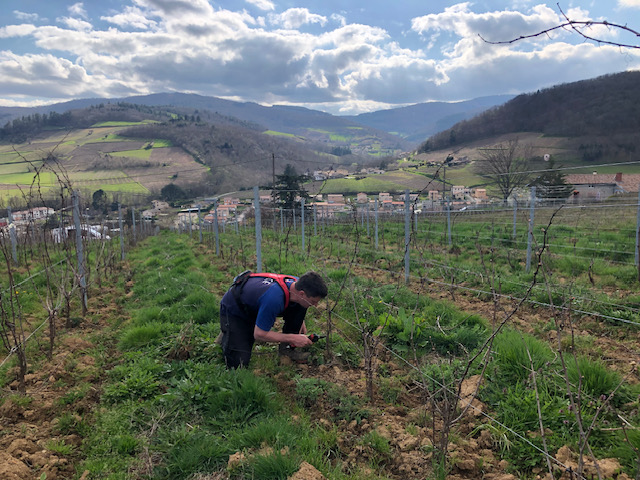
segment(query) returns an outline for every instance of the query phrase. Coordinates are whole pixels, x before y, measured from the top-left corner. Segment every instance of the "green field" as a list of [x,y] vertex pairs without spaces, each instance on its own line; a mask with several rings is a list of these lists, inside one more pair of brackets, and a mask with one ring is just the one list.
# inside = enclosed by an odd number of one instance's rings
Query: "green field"
[[262,132],[266,135],[276,136],[283,137],[295,138],[296,136],[293,134],[275,131],[271,130],[267,130],[267,131]]
[[127,150],[112,152],[109,154],[116,157],[127,157],[148,160],[151,155],[152,149],[148,149],[143,148],[141,149],[131,150]]
[[326,194],[333,193],[356,194],[360,192],[372,192],[395,191],[401,191],[405,189],[404,185],[394,182],[385,180],[379,176],[371,176],[360,180],[344,178],[327,180],[322,187],[322,192]]
[[143,120],[145,121],[137,122],[113,121],[103,122],[92,125],[92,128],[113,127],[123,127],[141,125],[156,123],[160,123],[153,120]]

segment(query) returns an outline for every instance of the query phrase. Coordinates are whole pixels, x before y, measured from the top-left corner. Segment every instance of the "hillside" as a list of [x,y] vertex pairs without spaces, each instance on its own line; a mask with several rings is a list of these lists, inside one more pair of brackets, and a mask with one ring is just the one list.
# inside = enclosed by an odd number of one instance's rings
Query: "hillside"
[[21,143],[6,142],[0,149],[0,175],[2,179],[1,193],[4,198],[21,197],[33,184],[35,170],[41,168],[48,157],[49,168],[43,169],[34,187],[49,191],[57,182],[54,176],[61,175],[89,195],[98,189],[129,195],[157,194],[169,182],[181,186],[190,196],[209,195],[271,183],[274,171],[278,175],[289,162],[301,173],[321,167],[367,161],[362,157],[330,154],[331,146],[293,136],[268,134],[251,124],[217,114],[182,115],[171,109],[122,104],[103,104],[62,114],[36,115],[13,122],[2,130],[4,137]]
[[276,105],[268,107],[253,103],[243,103],[192,94],[172,93],[164,93],[115,99],[95,99],[77,100],[49,106],[30,109],[11,107],[0,107],[0,124],[4,122],[14,122],[24,116],[54,112],[63,115],[70,110],[85,109],[92,106],[108,104],[132,104],[156,109],[160,108],[186,115],[199,116],[202,120],[216,124],[220,121],[238,123],[259,131],[268,131],[275,135],[285,135],[301,137],[308,141],[324,143],[331,148],[339,147],[349,149],[356,154],[391,155],[411,149],[418,142],[410,143],[402,138],[372,127],[355,122],[347,118],[335,116],[322,112],[305,108]]
[[363,139],[370,138],[370,146],[375,140],[386,152],[410,150],[430,136],[449,127],[462,120],[468,119],[485,110],[505,102],[514,96],[508,95],[485,97],[459,102],[431,102],[351,116],[337,116],[311,109],[278,105],[268,107],[249,102],[245,103],[192,94],[172,93],[162,93],[122,98],[103,98],[83,99],[50,105],[30,108],[0,106],[0,125],[31,115],[46,115],[54,112],[61,115],[71,110],[78,110],[102,104],[127,103],[150,107],[170,107],[184,113],[230,120],[249,125],[256,129],[269,130],[295,135],[333,145],[348,146],[355,149],[359,145],[368,143]]
[[347,117],[361,124],[396,134],[413,143],[423,142],[426,138],[450,127],[459,122],[470,118],[490,108],[500,105],[513,98],[513,95],[498,95],[457,102],[429,102],[404,107],[361,114],[356,116]]
[[500,135],[516,135],[528,132],[534,132],[545,138],[565,138],[560,147],[565,151],[558,154],[563,161],[594,162],[632,161],[636,159],[640,146],[640,93],[636,87],[640,82],[640,72],[625,72],[613,75],[608,75],[589,80],[560,85],[532,93],[520,95],[501,106],[490,109],[469,120],[465,120],[431,137],[419,147],[418,152],[425,153],[440,150],[455,150],[472,142],[482,142]]

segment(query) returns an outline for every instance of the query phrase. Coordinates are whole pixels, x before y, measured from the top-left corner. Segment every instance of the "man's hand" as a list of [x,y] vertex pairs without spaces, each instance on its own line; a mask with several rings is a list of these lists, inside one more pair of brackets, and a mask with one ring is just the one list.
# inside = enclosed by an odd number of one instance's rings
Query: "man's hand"
[[291,340],[289,340],[289,344],[294,347],[306,347],[312,345],[312,340],[307,336],[303,334],[290,334]]

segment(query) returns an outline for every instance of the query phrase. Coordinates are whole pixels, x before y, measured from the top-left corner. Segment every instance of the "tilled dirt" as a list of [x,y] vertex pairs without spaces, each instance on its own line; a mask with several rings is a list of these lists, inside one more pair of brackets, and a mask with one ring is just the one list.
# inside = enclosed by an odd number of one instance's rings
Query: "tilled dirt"
[[[104,327],[99,320],[84,321],[82,328],[61,335],[51,360],[35,367],[25,380],[30,402],[26,403],[16,394],[17,382],[10,384],[0,409],[0,479],[29,480],[45,475],[47,480],[66,479],[83,474],[75,471],[83,438],[75,434],[63,434],[58,425],[61,414],[66,411],[78,421],[89,417],[98,405],[104,365],[97,366],[95,358],[86,353],[93,345],[89,339]],[[371,415],[359,420],[331,422],[333,405],[321,399],[313,408],[312,416],[320,427],[337,428],[339,455],[346,469],[373,470],[371,466],[376,464],[385,477],[397,479],[425,479],[432,474],[433,462],[443,426],[430,409],[430,401],[418,384],[405,384],[397,400],[392,404],[384,402],[379,391],[375,391],[373,401],[365,404]],[[457,479],[515,480],[507,462],[500,460],[497,446],[488,430],[479,427],[484,421],[481,413],[486,409],[474,396],[480,377],[471,377],[462,384],[460,407],[471,406],[455,427],[456,442],[449,442],[448,454],[453,466],[448,478]],[[607,363],[625,375],[628,381],[638,381],[636,366],[639,342],[637,334],[617,333],[595,319],[585,317],[577,321],[574,330],[575,335],[585,338],[599,350]],[[298,365],[294,366],[303,377],[321,379],[344,387],[352,395],[364,399],[367,393],[364,368],[348,368],[337,363],[324,365]],[[471,295],[457,295],[452,299],[450,292],[431,289],[419,293],[453,300],[458,308],[498,320],[509,313],[510,304],[503,304],[495,316],[496,306]],[[552,343],[557,342],[557,334],[553,330],[545,332],[543,327],[552,319],[547,311],[521,308],[509,321],[518,328],[544,337]],[[619,474],[620,466],[615,459],[601,459],[598,464],[602,478],[628,480],[626,474]],[[372,431],[387,440],[392,453],[386,457],[360,440]],[[292,478],[296,480],[318,480],[324,477],[311,464],[304,463]],[[389,376],[407,378],[407,368],[381,352],[379,359],[390,367]],[[577,465],[575,453],[564,447],[553,455],[565,465],[575,469]],[[283,376],[276,379],[281,390],[290,396],[296,387],[291,378]],[[72,446],[72,452],[68,454],[55,453],[55,445]],[[198,478],[220,479],[229,478],[225,471]],[[85,385],[81,398],[71,398],[70,394],[81,385]],[[586,473],[597,477],[596,465],[587,465]],[[548,480],[550,476],[541,470],[535,478]],[[93,312],[88,318],[100,319],[100,312]],[[40,347],[46,349],[46,337]],[[571,478],[566,472],[561,478]]]

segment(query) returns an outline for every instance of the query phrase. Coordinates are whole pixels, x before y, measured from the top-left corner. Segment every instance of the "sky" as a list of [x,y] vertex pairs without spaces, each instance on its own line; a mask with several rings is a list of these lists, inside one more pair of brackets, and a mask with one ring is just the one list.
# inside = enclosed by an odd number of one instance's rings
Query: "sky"
[[[565,21],[562,12],[572,21],[608,21],[640,31],[640,0],[564,0],[543,3],[538,0],[481,0],[455,3],[433,0],[87,0],[79,2],[56,0],[0,0],[0,106],[34,106],[82,98],[115,98],[164,92],[183,92],[258,103],[302,106],[339,115],[361,113],[432,101],[458,101],[491,95],[518,94],[606,74],[640,69],[640,50],[590,42],[567,29],[508,44],[493,44],[486,41],[507,41],[542,31]],[[637,39],[620,29],[594,25],[584,32],[602,40],[640,45]]]

